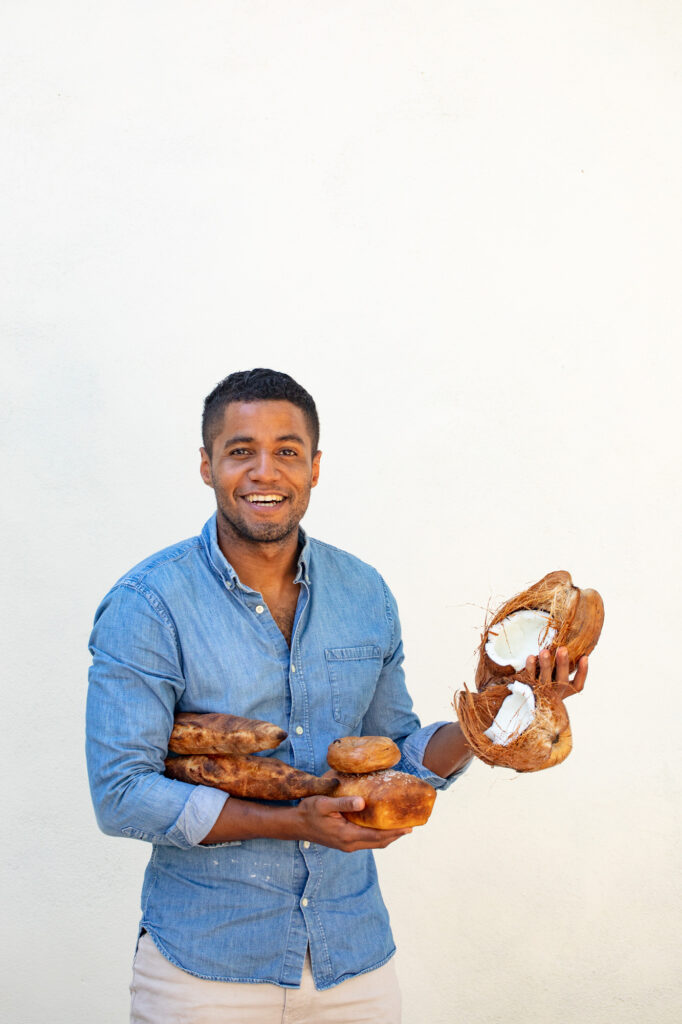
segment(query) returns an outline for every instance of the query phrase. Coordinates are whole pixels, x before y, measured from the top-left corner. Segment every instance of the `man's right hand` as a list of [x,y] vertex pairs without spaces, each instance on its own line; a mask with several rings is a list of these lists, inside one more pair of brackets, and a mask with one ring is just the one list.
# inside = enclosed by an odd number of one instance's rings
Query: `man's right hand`
[[352,852],[364,849],[378,849],[385,848],[397,839],[411,832],[411,828],[390,830],[376,829],[357,825],[344,817],[343,812],[360,810],[366,805],[362,797],[343,797],[313,796],[302,799],[295,809],[299,816],[300,840],[305,840],[346,852]]
[[311,796],[300,800],[296,806],[283,806],[269,805],[233,797],[227,799],[212,829],[202,840],[202,845],[261,838],[269,838],[312,842],[346,852],[359,850],[384,848],[402,836],[410,832],[410,828],[382,830],[357,825],[344,818],[343,812],[361,810],[364,806],[363,797],[349,797]]

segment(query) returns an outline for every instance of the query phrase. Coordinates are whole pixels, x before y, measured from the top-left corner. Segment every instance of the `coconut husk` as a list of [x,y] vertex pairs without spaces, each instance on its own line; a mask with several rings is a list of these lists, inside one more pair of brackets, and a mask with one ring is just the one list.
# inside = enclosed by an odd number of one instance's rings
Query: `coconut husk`
[[603,601],[597,591],[590,589],[581,590],[573,585],[570,572],[559,570],[548,574],[535,584],[504,603],[485,626],[479,649],[479,660],[475,678],[476,688],[480,691],[503,680],[510,681],[514,678],[524,683],[535,684],[535,677],[530,678],[525,669],[517,672],[512,665],[500,665],[490,658],[485,649],[492,631],[512,614],[523,609],[541,611],[548,613],[547,634],[551,628],[557,632],[548,645],[553,667],[557,648],[567,647],[569,659],[569,672],[575,671],[580,657],[591,652],[597,644],[604,621]]
[[[462,732],[475,754],[488,765],[513,768],[516,772],[531,772],[551,767],[563,761],[571,751],[572,741],[569,719],[564,704],[550,686],[534,685],[535,717],[530,726],[505,745],[495,743],[483,734],[489,729],[503,702],[509,695],[508,683],[511,678],[500,683],[491,683],[480,693],[465,689],[455,696],[455,706]],[[522,681],[518,672],[513,678]]]
[[[554,682],[540,683],[538,661],[533,675],[525,669],[497,663],[487,655],[486,645],[496,629],[505,630],[505,620],[516,612],[524,610],[545,612],[548,617],[545,634],[540,636],[540,648],[547,641],[546,648],[551,656],[553,670],[558,647],[566,647],[569,659],[569,672],[575,671],[579,659],[593,650],[600,636],[604,618],[603,601],[595,590],[576,588],[568,571],[558,570],[548,574],[539,581],[503,604],[488,621],[482,634],[475,680],[477,693],[466,688],[455,697],[455,706],[463,733],[476,755],[487,764],[505,766],[520,772],[538,771],[560,763],[569,755],[572,744],[570,725],[565,706],[556,691]],[[509,693],[508,684],[515,681],[531,685],[535,700],[535,716],[531,724],[506,744],[495,743],[485,735]]]

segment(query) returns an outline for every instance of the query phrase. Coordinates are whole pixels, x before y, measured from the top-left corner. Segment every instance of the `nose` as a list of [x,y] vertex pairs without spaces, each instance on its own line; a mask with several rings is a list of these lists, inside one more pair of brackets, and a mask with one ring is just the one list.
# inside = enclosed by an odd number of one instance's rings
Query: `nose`
[[279,475],[279,470],[276,464],[276,460],[270,452],[262,450],[256,454],[249,471],[249,477],[254,482],[268,482],[277,479]]

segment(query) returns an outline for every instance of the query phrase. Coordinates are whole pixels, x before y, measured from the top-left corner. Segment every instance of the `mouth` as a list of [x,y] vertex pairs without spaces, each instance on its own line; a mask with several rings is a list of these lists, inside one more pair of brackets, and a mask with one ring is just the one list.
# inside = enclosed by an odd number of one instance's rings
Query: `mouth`
[[285,496],[277,493],[257,493],[253,492],[241,496],[252,508],[267,509],[277,508],[287,500]]

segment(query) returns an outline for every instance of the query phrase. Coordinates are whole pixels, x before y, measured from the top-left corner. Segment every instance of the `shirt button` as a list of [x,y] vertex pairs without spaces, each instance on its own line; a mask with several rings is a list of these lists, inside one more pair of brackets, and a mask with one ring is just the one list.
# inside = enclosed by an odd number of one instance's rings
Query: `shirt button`
[[295,674],[296,670],[296,669],[295,665],[291,665],[291,670],[292,674]]
[[297,735],[302,735],[304,730],[303,731],[303,727],[299,725],[299,726],[296,727],[295,731]]
[[303,845],[304,847],[304,849],[309,849],[311,844],[310,843],[309,841],[304,841]]
[[307,907],[308,903],[308,899],[305,897],[303,897],[301,901],[301,905],[304,907]]
[[264,611],[264,606],[263,606],[259,604],[259,605],[256,606],[255,610],[257,614],[262,614]]

